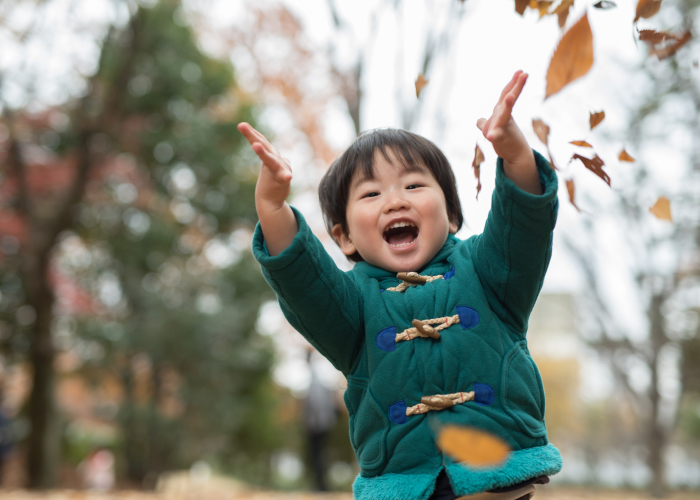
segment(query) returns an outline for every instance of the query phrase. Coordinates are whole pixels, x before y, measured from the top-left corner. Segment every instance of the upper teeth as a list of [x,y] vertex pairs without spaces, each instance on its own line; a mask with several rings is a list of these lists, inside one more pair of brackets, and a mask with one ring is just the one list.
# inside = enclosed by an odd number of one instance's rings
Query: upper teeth
[[391,229],[395,228],[408,226],[413,227],[414,227],[414,224],[409,222],[397,222],[387,228],[387,229]]

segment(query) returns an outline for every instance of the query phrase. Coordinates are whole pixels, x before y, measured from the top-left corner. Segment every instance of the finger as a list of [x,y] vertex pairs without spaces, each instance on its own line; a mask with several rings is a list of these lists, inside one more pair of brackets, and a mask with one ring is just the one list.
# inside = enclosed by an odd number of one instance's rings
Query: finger
[[276,173],[281,170],[286,171],[291,173],[291,167],[282,161],[282,159],[277,155],[270,153],[261,143],[257,142],[252,145],[253,149],[266,166]]
[[487,120],[483,118],[479,118],[476,124],[476,125],[478,129],[483,131],[483,128]]
[[521,73],[518,78],[509,94],[514,97],[514,102],[518,98],[522,91],[527,80],[528,76],[526,73]]
[[504,88],[500,96],[499,101],[503,100],[506,95],[511,91],[516,84],[520,75],[521,73],[522,75],[522,70],[518,70],[513,76],[511,80],[509,82]]
[[256,142],[260,143],[266,149],[271,153],[277,153],[277,151],[261,133],[255,129],[249,124],[245,122],[241,122],[237,127],[240,132],[244,135],[251,145]]

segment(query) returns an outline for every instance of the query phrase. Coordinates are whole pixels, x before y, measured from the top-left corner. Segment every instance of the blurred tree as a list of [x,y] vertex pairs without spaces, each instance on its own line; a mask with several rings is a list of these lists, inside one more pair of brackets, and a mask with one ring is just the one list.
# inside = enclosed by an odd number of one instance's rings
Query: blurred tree
[[[567,245],[581,266],[587,286],[584,300],[587,340],[605,359],[639,418],[635,432],[623,429],[616,433],[616,445],[633,450],[642,435],[646,452],[646,463],[651,472],[650,491],[656,496],[665,495],[664,454],[676,430],[679,408],[695,365],[682,360],[699,359],[691,346],[697,342],[697,290],[700,285],[700,225],[697,215],[700,211],[700,145],[694,138],[700,134],[700,87],[691,47],[686,47],[675,56],[662,61],[650,56],[636,77],[645,82],[636,88],[644,89],[643,98],[630,111],[626,142],[637,154],[637,161],[622,173],[614,193],[616,205],[605,214],[610,217],[626,247],[614,250],[624,255],[637,297],[626,302],[630,305],[640,304],[642,314],[646,316],[646,331],[642,332],[621,317],[605,275],[605,263],[610,257],[601,251],[602,226],[584,218],[584,230],[577,235],[567,234]],[[659,17],[659,22],[685,22],[687,29],[698,16],[699,0],[679,0],[664,3],[664,17]],[[675,185],[664,181],[665,173],[653,166],[654,152],[664,148],[684,168],[683,181]],[[653,196],[665,195],[672,200],[674,225],[654,220],[648,209],[653,203]],[[629,409],[616,398],[617,417],[614,422],[629,421]]]
[[[42,73],[6,71],[2,79],[0,210],[0,338],[5,356],[28,361],[32,368],[32,387],[27,413],[31,429],[27,442],[29,487],[42,488],[55,484],[59,441],[54,396],[56,355],[68,351],[80,353],[83,373],[98,383],[110,377],[122,386],[119,416],[127,475],[140,482],[168,468],[186,466],[199,457],[213,458],[225,467],[247,463],[247,479],[264,481],[271,450],[282,438],[269,376],[273,346],[255,331],[257,312],[267,288],[247,249],[255,216],[253,197],[256,167],[234,126],[239,121],[254,121],[250,98],[236,88],[231,65],[202,54],[177,0],[156,2],[117,2],[101,33],[90,18],[86,21],[100,46],[92,77],[85,82],[82,95],[55,106],[42,105],[34,95]],[[18,44],[38,43],[44,17],[58,8],[52,1],[6,3],[7,19],[12,19],[13,8],[29,10],[33,20],[22,33],[13,30]],[[28,97],[11,99],[20,90]]]

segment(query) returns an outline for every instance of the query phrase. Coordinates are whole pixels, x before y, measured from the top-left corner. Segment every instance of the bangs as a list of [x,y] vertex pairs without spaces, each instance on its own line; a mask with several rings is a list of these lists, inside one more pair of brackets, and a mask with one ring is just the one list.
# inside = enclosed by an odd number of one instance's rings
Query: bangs
[[389,145],[385,143],[380,143],[375,148],[361,151],[357,168],[352,174],[356,177],[352,183],[351,188],[364,181],[374,179],[374,161],[377,153],[380,153],[389,164],[396,166],[397,161],[399,166],[403,168],[403,171],[408,173],[412,172],[429,173],[430,171],[422,157],[414,151],[404,145]]

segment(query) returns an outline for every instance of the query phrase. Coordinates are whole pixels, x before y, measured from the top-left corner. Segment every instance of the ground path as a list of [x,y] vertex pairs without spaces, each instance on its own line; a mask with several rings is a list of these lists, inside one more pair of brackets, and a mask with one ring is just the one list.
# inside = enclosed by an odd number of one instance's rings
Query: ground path
[[[0,499],[5,500],[352,500],[352,495],[339,493],[333,494],[291,493],[234,489],[205,488],[200,490],[159,492],[121,491],[102,493],[71,490],[61,490],[38,493],[21,490],[0,490]],[[535,500],[650,500],[649,496],[643,492],[612,490],[580,489],[561,488],[548,486],[538,491]],[[700,492],[676,492],[668,496],[667,500],[700,500]]]

